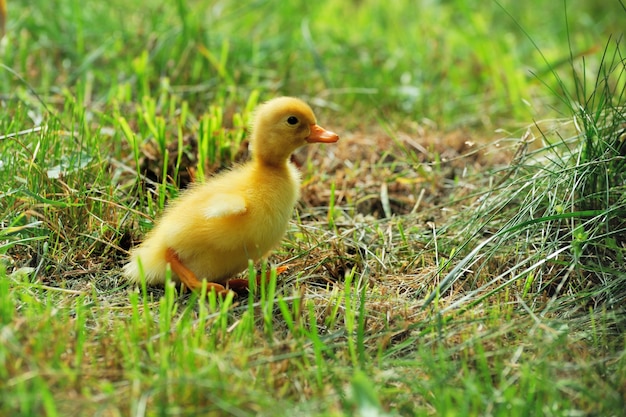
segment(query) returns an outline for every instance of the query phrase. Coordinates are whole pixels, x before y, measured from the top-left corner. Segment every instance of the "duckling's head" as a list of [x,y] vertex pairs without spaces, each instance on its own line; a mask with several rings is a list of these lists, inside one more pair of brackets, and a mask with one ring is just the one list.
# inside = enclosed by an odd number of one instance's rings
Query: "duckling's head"
[[315,115],[309,106],[301,100],[290,97],[278,97],[258,106],[252,127],[250,145],[253,157],[257,160],[270,165],[277,165],[284,164],[295,150],[304,145],[317,142],[326,143],[336,142],[339,138],[337,134],[326,130],[317,125]]

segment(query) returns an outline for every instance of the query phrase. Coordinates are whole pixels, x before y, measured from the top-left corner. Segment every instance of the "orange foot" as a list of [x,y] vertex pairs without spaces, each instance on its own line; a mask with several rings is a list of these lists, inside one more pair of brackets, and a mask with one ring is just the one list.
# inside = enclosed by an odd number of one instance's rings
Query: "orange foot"
[[[226,288],[234,291],[237,295],[241,296],[247,294],[249,291],[249,279],[243,278],[234,278],[226,282]],[[262,281],[268,283],[270,279],[270,272],[269,270],[263,276],[257,274],[256,281],[257,286],[260,286]],[[277,266],[276,271],[277,275],[287,270],[289,268],[286,266]]]
[[[170,264],[172,270],[179,278],[184,285],[191,290],[197,290],[202,288],[202,281],[198,280],[194,272],[190,270],[183,264],[174,250],[170,248],[167,248],[165,257],[167,262]],[[215,291],[217,295],[226,296],[230,291],[220,284],[211,282],[206,282],[207,290],[210,291]]]

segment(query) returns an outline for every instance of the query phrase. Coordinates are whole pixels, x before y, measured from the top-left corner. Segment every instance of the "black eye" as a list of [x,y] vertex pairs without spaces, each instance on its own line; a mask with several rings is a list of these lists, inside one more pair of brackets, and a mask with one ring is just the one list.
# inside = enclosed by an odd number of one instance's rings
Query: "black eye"
[[290,116],[289,118],[288,116],[287,123],[290,125],[295,125],[299,122],[298,118],[294,116]]

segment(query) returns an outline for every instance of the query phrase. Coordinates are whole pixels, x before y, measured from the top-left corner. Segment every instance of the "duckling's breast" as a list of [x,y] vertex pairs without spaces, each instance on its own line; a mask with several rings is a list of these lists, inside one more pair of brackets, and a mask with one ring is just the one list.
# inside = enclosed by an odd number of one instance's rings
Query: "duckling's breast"
[[262,256],[279,244],[284,235],[293,214],[294,207],[299,197],[299,187],[300,181],[299,172],[292,164],[288,164],[284,170],[272,170],[266,169],[259,175],[255,175],[255,186],[247,191],[248,211],[244,225],[249,234],[251,248],[258,249]]

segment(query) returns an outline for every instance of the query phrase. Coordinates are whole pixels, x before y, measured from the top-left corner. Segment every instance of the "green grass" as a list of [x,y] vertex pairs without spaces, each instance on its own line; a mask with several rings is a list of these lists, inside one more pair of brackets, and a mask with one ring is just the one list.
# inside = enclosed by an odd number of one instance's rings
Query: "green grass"
[[[7,32],[0,49],[0,415],[237,415],[471,415],[522,416],[621,415],[626,405],[626,361],[624,340],[626,286],[625,113],[626,72],[623,33],[624,6],[619,0],[592,5],[584,1],[552,2],[362,2],[192,1],[37,2],[8,4]],[[296,153],[303,175],[303,195],[287,237],[269,261],[289,265],[289,270],[243,299],[218,301],[213,294],[182,294],[171,283],[162,288],[131,288],[119,274],[128,250],[151,228],[154,219],[183,186],[246,157],[246,128],[256,104],[276,95],[297,95],[314,105],[320,124],[341,134],[341,142]],[[249,275],[269,265],[251,265]]]

